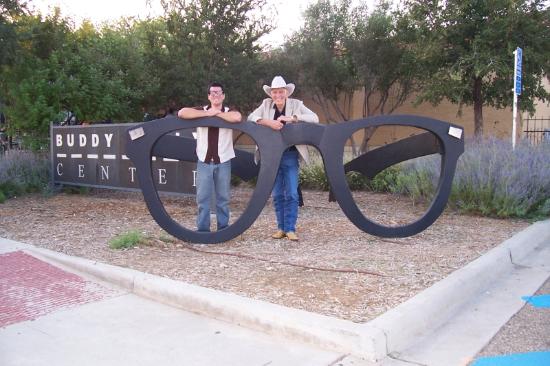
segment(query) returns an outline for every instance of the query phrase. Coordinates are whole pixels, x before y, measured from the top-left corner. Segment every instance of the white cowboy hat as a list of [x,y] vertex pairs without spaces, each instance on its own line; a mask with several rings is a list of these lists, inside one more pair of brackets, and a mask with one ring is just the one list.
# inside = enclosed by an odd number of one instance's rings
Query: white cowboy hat
[[288,93],[287,97],[289,97],[294,91],[295,87],[296,86],[292,83],[287,84],[283,78],[282,76],[275,76],[272,81],[271,86],[265,85],[263,85],[263,89],[266,94],[271,97],[271,89],[284,88],[286,89]]

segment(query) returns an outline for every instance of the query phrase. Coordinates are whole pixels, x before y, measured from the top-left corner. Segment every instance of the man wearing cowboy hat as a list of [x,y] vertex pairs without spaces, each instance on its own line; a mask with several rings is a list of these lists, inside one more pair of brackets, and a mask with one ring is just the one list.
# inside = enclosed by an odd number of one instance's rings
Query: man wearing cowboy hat
[[[306,144],[290,147],[283,153],[277,174],[272,194],[277,220],[278,230],[271,236],[276,239],[280,239],[286,237],[290,240],[297,241],[296,224],[298,213],[298,189],[299,167],[298,159],[300,155],[305,162],[309,163],[309,156]],[[315,123],[319,122],[318,116],[304,105],[300,100],[289,98],[294,91],[295,85],[291,83],[287,84],[282,76],[275,76],[270,86],[264,85],[263,89],[270,98],[264,99],[260,106],[248,116],[248,120],[252,121],[279,131],[288,123],[294,123],[300,121]]]

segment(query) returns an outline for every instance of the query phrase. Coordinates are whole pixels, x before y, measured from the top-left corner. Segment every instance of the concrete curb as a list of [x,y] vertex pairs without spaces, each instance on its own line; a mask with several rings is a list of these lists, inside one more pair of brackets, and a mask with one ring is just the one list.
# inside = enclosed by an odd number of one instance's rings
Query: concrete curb
[[369,322],[361,324],[234,295],[132,270],[75,257],[3,239],[0,242],[18,250],[24,250],[39,257],[119,286],[137,295],[202,315],[271,334],[301,341],[327,349],[364,358],[370,361],[376,361],[395,351],[402,350],[413,344],[418,338],[433,331],[459,311],[466,303],[489,287],[491,283],[511,272],[515,265],[521,264],[536,248],[550,245],[550,219],[532,225],[479,258],[412,298]]
[[387,354],[408,348],[416,340],[434,331],[454,315],[463,307],[474,298],[485,291],[493,283],[512,272],[515,266],[520,264],[531,254],[535,253],[537,249],[550,246],[550,219],[536,223],[505,241],[482,256],[423,291],[414,297],[392,309],[366,324],[379,329],[386,335],[387,348],[385,353],[374,355],[374,359],[381,359]]

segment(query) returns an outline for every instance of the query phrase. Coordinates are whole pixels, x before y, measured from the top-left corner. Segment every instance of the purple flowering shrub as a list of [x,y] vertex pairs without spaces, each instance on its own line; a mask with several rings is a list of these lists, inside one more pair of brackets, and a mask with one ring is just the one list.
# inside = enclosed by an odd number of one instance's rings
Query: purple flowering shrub
[[[467,140],[464,153],[458,162],[449,203],[453,207],[462,211],[496,217],[550,217],[550,143],[546,142],[535,146],[523,141],[512,150],[511,142],[493,138]],[[433,198],[437,182],[439,163],[432,159],[426,159],[404,167],[398,191],[429,200]]]
[[25,193],[46,191],[50,177],[50,167],[48,157],[28,151],[20,150],[11,150],[0,156],[0,203],[7,198]]

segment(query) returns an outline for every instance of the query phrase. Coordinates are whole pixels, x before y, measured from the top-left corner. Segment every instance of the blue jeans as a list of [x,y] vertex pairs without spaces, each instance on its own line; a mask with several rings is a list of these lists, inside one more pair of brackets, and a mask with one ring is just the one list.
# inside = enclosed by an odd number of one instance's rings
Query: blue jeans
[[230,160],[220,164],[197,162],[197,180],[196,199],[198,207],[197,226],[197,231],[210,231],[210,205],[213,193],[215,195],[216,205],[217,231],[228,226],[229,218],[230,214],[229,210],[230,192],[231,166]]
[[298,213],[298,189],[299,174],[298,151],[294,150],[288,151],[288,150],[283,153],[276,177],[274,187],[272,193],[273,200],[277,221],[278,229],[287,232],[295,232]]

